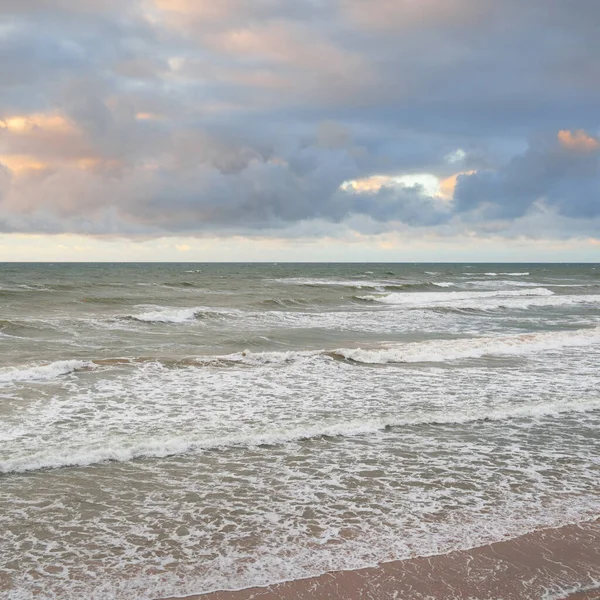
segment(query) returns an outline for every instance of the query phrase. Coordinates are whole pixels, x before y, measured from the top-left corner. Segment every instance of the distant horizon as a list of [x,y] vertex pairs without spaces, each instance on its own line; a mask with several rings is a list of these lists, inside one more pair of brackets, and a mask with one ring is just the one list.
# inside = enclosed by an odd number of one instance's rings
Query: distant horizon
[[457,265],[600,265],[600,261],[323,261],[216,261],[99,261],[33,261],[0,261],[0,264],[37,264],[41,265],[62,264],[127,264],[131,265],[146,264],[166,265],[170,264],[177,265],[201,264],[210,265],[214,264],[243,265],[270,265],[285,264],[308,265],[330,264],[335,265],[350,265],[354,264],[361,265],[370,264],[393,265],[421,265],[434,264]]

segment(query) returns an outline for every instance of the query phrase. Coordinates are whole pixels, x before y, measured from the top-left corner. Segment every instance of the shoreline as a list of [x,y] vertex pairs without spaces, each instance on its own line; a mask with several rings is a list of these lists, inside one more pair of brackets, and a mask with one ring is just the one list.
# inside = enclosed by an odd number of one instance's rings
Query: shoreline
[[571,600],[600,600],[600,519],[556,528],[539,530],[510,539],[467,550],[460,550],[440,555],[411,558],[356,570],[331,572],[310,578],[233,591],[226,590],[161,600],[276,600],[379,600],[389,599],[406,600],[445,599],[468,600],[557,600],[567,598]]

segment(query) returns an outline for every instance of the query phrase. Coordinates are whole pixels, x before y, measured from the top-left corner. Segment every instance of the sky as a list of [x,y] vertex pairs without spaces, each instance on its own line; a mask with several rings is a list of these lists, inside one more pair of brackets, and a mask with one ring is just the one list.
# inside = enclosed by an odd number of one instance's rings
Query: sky
[[600,261],[600,2],[593,0],[218,0],[0,0],[0,261],[550,261]]

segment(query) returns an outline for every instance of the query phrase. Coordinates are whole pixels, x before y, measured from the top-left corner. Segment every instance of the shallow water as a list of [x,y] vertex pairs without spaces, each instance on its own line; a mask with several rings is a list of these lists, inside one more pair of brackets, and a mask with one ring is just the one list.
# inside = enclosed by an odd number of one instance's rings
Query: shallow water
[[335,264],[329,265],[25,265],[0,265],[0,531],[0,589],[11,598],[146,598],[249,586],[473,546],[541,528],[599,516],[600,446],[600,267],[596,265]]

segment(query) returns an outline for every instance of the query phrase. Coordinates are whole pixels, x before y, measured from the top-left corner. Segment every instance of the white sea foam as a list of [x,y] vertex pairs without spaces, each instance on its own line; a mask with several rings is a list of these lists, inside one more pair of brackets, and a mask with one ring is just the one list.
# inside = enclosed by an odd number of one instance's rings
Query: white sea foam
[[256,352],[245,350],[241,352],[224,355],[202,357],[195,360],[198,365],[207,365],[238,364],[252,366],[279,365],[335,358],[343,358],[358,362],[376,364],[424,362],[441,362],[488,356],[527,355],[571,347],[592,346],[600,344],[600,327],[574,330],[532,333],[504,336],[486,336],[455,339],[443,339],[413,342],[377,348],[342,348],[331,351],[327,350],[299,351],[278,351]]
[[233,365],[256,366],[276,366],[305,361],[325,356],[325,353],[320,351],[273,351],[257,352],[248,350],[244,350],[240,352],[223,355],[216,355],[199,357],[190,362],[191,365],[202,366],[213,366],[217,367],[225,365],[229,366]]
[[8,384],[16,382],[39,381],[48,381],[67,374],[83,369],[88,369],[96,367],[91,361],[71,360],[63,360],[46,364],[24,367],[14,367],[4,368],[0,370],[0,384]]
[[167,323],[178,324],[194,322],[202,315],[214,315],[231,314],[235,311],[222,310],[222,309],[199,306],[188,308],[160,307],[156,307],[157,310],[148,311],[138,314],[128,315],[127,318],[137,321],[149,323]]
[[407,289],[417,287],[433,286],[445,288],[457,285],[453,282],[413,281],[385,280],[342,280],[330,279],[308,278],[281,278],[273,281],[289,284],[312,287],[334,286],[368,290],[369,289],[375,290],[383,292],[387,288],[405,288]]
[[525,355],[562,349],[569,347],[600,345],[600,327],[591,329],[568,331],[535,333],[510,336],[485,337],[462,339],[423,341],[376,349],[337,349],[334,354],[353,361],[372,364],[425,362],[441,362],[488,356]]
[[566,401],[559,404],[542,402],[518,406],[505,406],[494,409],[484,408],[464,410],[423,411],[395,418],[381,418],[354,420],[348,422],[297,427],[289,429],[277,428],[244,434],[209,437],[184,436],[145,440],[127,444],[122,442],[105,440],[100,444],[83,448],[51,448],[19,457],[11,458],[0,461],[0,473],[23,472],[45,469],[90,465],[109,461],[126,462],[141,458],[162,458],[214,449],[222,449],[234,447],[253,447],[267,445],[279,445],[323,437],[350,437],[374,434],[390,428],[409,427],[423,425],[457,425],[480,421],[502,421],[512,419],[534,419],[557,416],[568,413],[584,413],[600,410],[600,399]]
[[484,280],[480,279],[476,280],[465,281],[462,285],[472,287],[499,289],[501,290],[505,288],[553,288],[582,288],[599,287],[595,284],[564,284],[547,282],[541,283],[541,282],[517,280],[497,279],[488,279]]
[[512,276],[516,277],[521,276],[528,276],[531,274],[528,272],[484,272],[483,275],[495,277],[493,276]]
[[275,279],[272,281],[293,285],[306,286],[310,287],[329,286],[345,287],[359,289],[374,289],[379,290],[389,286],[398,285],[402,285],[402,282],[391,280],[382,280],[378,281],[364,280],[346,280],[311,278],[301,277],[303,278],[283,278]]
[[467,286],[480,287],[504,288],[505,287],[527,287],[538,288],[546,286],[547,287],[557,287],[550,284],[537,282],[531,282],[519,280],[493,279],[495,280],[480,280],[465,281],[463,285]]
[[165,309],[145,312],[143,313],[131,316],[132,319],[144,322],[153,323],[151,322],[164,323],[183,323],[195,320],[197,313],[199,309],[195,308],[184,308],[182,309]]
[[249,350],[245,350],[241,352],[210,358],[209,361],[224,361],[249,365],[278,365],[300,361],[305,361],[320,355],[320,351],[286,351],[280,352],[276,351],[260,352],[253,352]]
[[592,592],[599,594],[595,598],[600,598],[600,579],[596,579],[593,584],[585,585],[565,586],[564,585],[552,586],[558,588],[549,590],[541,597],[541,600],[567,600],[573,596],[592,598],[595,596],[589,593]]
[[529,289],[509,290],[438,292],[426,292],[404,293],[393,292],[383,295],[374,295],[360,296],[361,299],[390,305],[401,306],[408,308],[442,308],[491,310],[504,307],[519,309],[524,309],[534,306],[566,306],[582,304],[600,304],[600,295],[556,295],[546,288],[527,288]]
[[[550,296],[554,294],[552,291],[542,287],[524,290],[510,290],[479,292],[473,292],[467,291],[459,292],[437,293],[417,292],[413,294],[415,299],[434,300],[438,300],[442,301],[449,300],[458,300],[476,298],[501,297],[528,296]],[[396,294],[392,295],[396,301],[401,296],[406,296],[406,294]]]
[[509,299],[517,297],[542,297],[553,296],[554,292],[545,288],[533,288],[524,290],[467,291],[439,292],[393,292],[383,295],[376,295],[362,296],[361,299],[396,305],[403,305],[409,307],[425,307],[448,306],[468,304],[478,307],[481,300],[496,299]]

